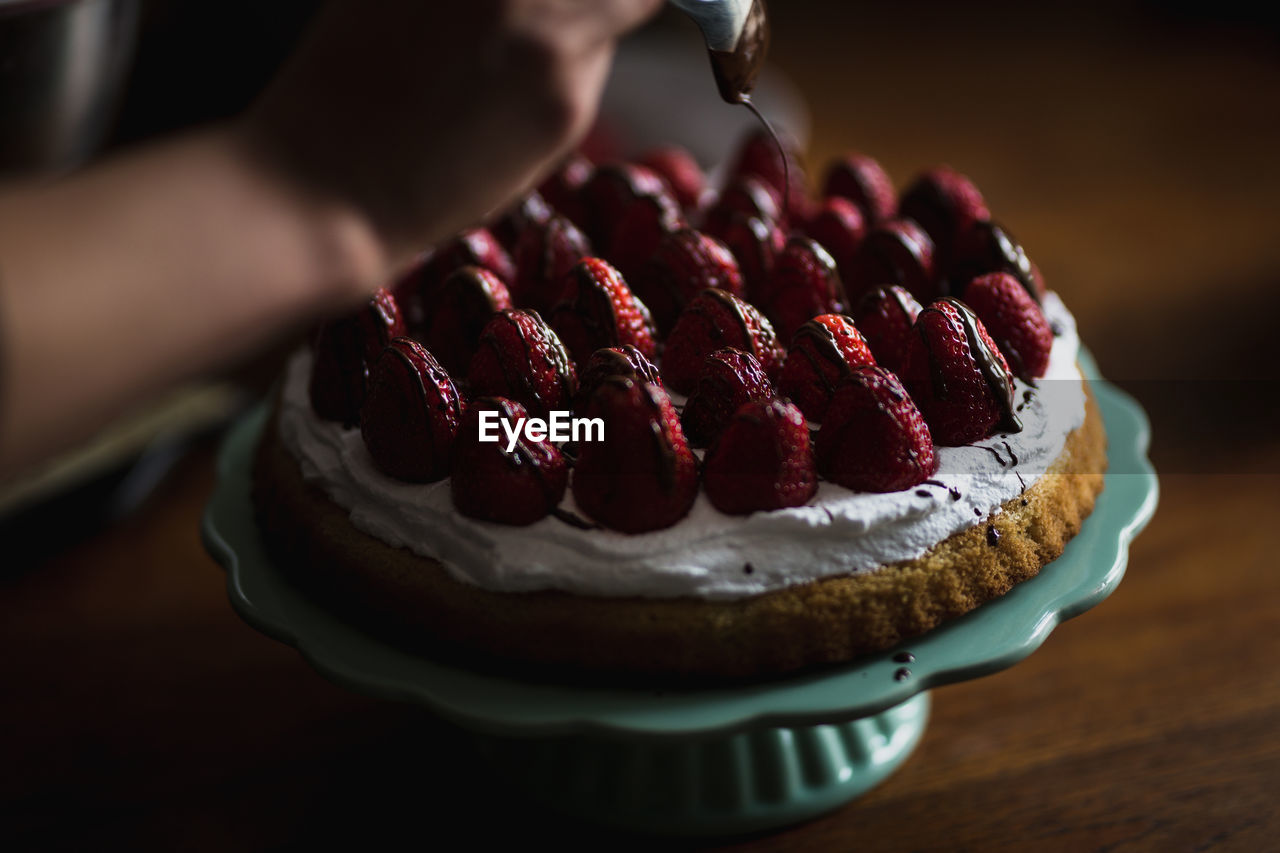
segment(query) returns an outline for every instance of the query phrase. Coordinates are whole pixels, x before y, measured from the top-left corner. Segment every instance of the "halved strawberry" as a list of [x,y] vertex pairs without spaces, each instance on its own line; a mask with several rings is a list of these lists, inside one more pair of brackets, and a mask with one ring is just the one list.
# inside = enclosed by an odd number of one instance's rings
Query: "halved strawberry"
[[[454,472],[450,483],[453,504],[460,513],[473,518],[511,525],[526,526],[548,515],[561,502],[567,486],[569,468],[567,460],[551,441],[532,441],[521,431],[513,449],[509,453],[507,433],[501,422],[506,422],[513,429],[529,415],[519,402],[499,397],[481,397],[471,402],[462,421],[454,447]],[[497,435],[498,441],[479,441],[482,419],[489,425],[489,435]],[[496,419],[484,413],[496,413]]]
[[770,324],[754,307],[725,290],[710,288],[701,292],[685,307],[668,338],[661,365],[663,378],[669,388],[688,395],[694,389],[704,361],[709,354],[725,347],[732,347],[754,355],[767,375],[774,376],[780,368],[785,355]]
[[882,223],[871,230],[861,244],[853,262],[852,280],[846,282],[848,297],[855,301],[869,290],[894,284],[903,285],[919,302],[931,301],[937,294],[937,271],[932,240],[914,221],[907,219],[895,219]]
[[651,360],[632,345],[597,349],[579,372],[579,388],[575,401],[575,412],[581,413],[597,389],[606,379],[616,376],[631,379],[639,383],[650,383],[662,388],[662,381],[658,370]]
[[663,239],[685,226],[683,213],[678,204],[667,195],[647,195],[636,198],[625,207],[609,239],[607,257],[629,281],[640,274],[644,265],[657,249]]
[[690,396],[681,415],[682,424],[687,438],[693,447],[708,447],[739,408],[752,400],[774,397],[773,384],[755,356],[738,349],[728,347],[712,352],[704,361],[694,391]]
[[760,178],[771,188],[785,218],[793,217],[799,220],[803,219],[809,205],[806,174],[800,160],[794,140],[784,134],[780,134],[778,142],[762,128],[751,132],[742,141],[731,166],[729,174],[735,178],[748,175],[754,175]]
[[934,440],[938,445],[955,446],[969,444],[989,436],[996,428],[1008,432],[1016,432],[1022,429],[1014,410],[1013,378],[1003,357],[982,323],[964,303],[951,298],[941,298],[925,308],[917,318],[903,374],[903,381],[928,424]]
[[535,189],[527,194],[513,205],[499,218],[488,227],[490,231],[513,258],[520,235],[530,225],[545,223],[555,212],[552,207]]
[[846,307],[843,286],[834,260],[826,250],[814,240],[797,234],[792,236],[776,259],[770,282],[761,304],[764,313],[770,318],[782,339],[789,342],[797,329],[809,319],[820,314],[839,313]]
[[669,527],[688,513],[696,498],[698,487],[697,461],[684,438],[676,412],[662,388],[616,376],[605,380],[587,405],[583,417],[603,419],[604,441],[581,442],[572,483],[574,501],[585,514],[606,527],[628,533],[638,533]]
[[660,334],[669,332],[686,303],[701,291],[710,288],[719,288],[738,296],[743,292],[741,276],[735,259],[726,247],[717,240],[691,228],[683,228],[664,238],[639,275],[630,280],[633,291],[650,310]]
[[524,230],[517,245],[516,256],[517,274],[511,293],[514,304],[520,307],[546,312],[558,301],[565,276],[570,268],[584,257],[589,256],[592,250],[589,240],[573,223],[563,216],[555,215],[544,223],[531,225]]
[[369,365],[376,361],[383,349],[392,339],[405,334],[405,326],[397,303],[389,291],[379,288],[363,307],[341,318],[320,326],[312,340],[313,361],[309,385],[309,397],[312,408],[320,418],[339,421],[348,427],[358,424],[360,408],[365,398]]
[[777,225],[782,223],[781,209],[772,189],[761,179],[753,175],[746,175],[738,178],[729,183],[707,210],[703,218],[702,231],[722,240],[733,220],[740,216],[757,218],[768,224]]
[[581,190],[589,218],[584,228],[594,245],[605,246],[627,207],[636,199],[646,196],[665,196],[678,207],[665,181],[655,172],[647,167],[628,163],[599,166]]
[[878,364],[897,373],[901,372],[911,340],[911,330],[922,307],[907,290],[899,285],[892,285],[887,287],[877,288],[865,294],[853,309],[852,318],[866,341]]
[[1014,276],[1034,300],[1039,303],[1043,301],[1045,286],[1038,268],[1029,258],[1024,249],[1008,231],[997,223],[987,221],[977,223],[964,235],[959,244],[956,256],[952,261],[949,275],[954,289],[959,292],[972,278],[990,273],[1004,272]]
[[637,160],[638,164],[653,170],[665,180],[686,213],[692,213],[700,208],[706,189],[706,179],[701,167],[687,149],[677,146],[662,146],[647,151]]
[[819,422],[823,420],[836,387],[855,367],[875,365],[875,358],[853,321],[841,314],[824,314],[813,318],[802,325],[793,337],[779,383],[781,393],[794,401],[811,421]]
[[632,345],[647,358],[654,358],[656,351],[652,322],[647,310],[632,294],[617,269],[601,258],[585,258],[573,267],[566,276],[566,283],[562,288],[562,300],[551,312],[550,323],[578,365],[582,365],[599,348]]
[[704,467],[704,483],[708,497],[716,509],[729,514],[746,514],[803,505],[817,492],[818,482],[811,447],[809,429],[805,417],[795,405],[772,397],[749,402],[737,410],[706,456]]
[[423,340],[444,367],[449,371],[460,376],[465,374],[478,346],[480,333],[495,312],[513,307],[508,290],[492,271],[480,267],[468,266],[457,270],[448,277],[436,291],[432,303],[428,306],[426,327],[423,332]]
[[756,305],[767,292],[776,257],[784,249],[786,238],[776,224],[736,212],[721,232],[721,239],[737,260],[744,286],[745,298]]
[[831,197],[824,200],[804,226],[804,233],[825,248],[835,261],[842,280],[850,279],[854,269],[853,263],[856,252],[866,234],[865,221],[860,211],[850,200],[840,197]]
[[980,191],[968,177],[946,166],[939,166],[920,175],[902,194],[899,203],[899,216],[913,219],[929,234],[934,243],[938,265],[945,269],[954,255],[959,240],[975,223],[989,219],[990,214]]
[[843,197],[853,202],[860,209],[868,226],[875,226],[895,215],[897,204],[892,182],[886,172],[875,159],[858,153],[849,153],[832,163],[824,179],[823,190],[824,197]]
[[363,441],[376,466],[391,477],[410,482],[435,482],[450,474],[451,451],[463,411],[463,402],[448,373],[426,348],[408,338],[400,337],[391,341],[371,368],[367,398],[361,410],[360,426]]
[[478,396],[504,396],[521,403],[535,416],[544,417],[553,409],[569,409],[576,387],[576,372],[566,349],[556,334],[535,311],[508,309],[493,316],[480,335],[480,345],[471,362],[468,376],[471,393]]
[[592,161],[577,151],[569,155],[560,166],[539,185],[538,192],[557,213],[573,222],[579,228],[583,230],[590,217],[582,190],[594,173],[595,167]]
[[994,273],[976,278],[964,290],[964,302],[972,308],[997,344],[1014,373],[1026,381],[1045,375],[1048,366],[1054,335],[1040,308],[1015,277],[1006,273]]
[[882,367],[864,366],[855,369],[837,389],[815,442],[818,470],[831,481],[857,491],[886,492],[900,491],[919,484],[933,475],[937,467],[930,430],[896,375]]
[[435,291],[449,274],[464,266],[477,266],[492,270],[505,285],[510,286],[515,279],[515,266],[510,256],[489,230],[477,228],[463,232],[419,260],[416,265],[401,277],[393,287],[393,291],[403,313],[407,327],[415,336],[419,336],[427,320],[427,307],[433,300]]

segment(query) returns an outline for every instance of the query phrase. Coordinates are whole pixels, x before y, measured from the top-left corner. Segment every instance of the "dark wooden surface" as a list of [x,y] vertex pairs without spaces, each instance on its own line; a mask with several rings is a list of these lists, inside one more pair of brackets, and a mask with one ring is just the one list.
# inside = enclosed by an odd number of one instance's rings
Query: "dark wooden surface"
[[[774,55],[810,99],[815,117],[812,163],[854,146],[878,155],[898,180],[942,160],[972,175],[1074,310],[1103,370],[1141,397],[1153,416],[1163,497],[1155,520],[1133,547],[1128,575],[1111,600],[1055,631],[1041,651],[1004,673],[935,691],[934,715],[921,747],[898,774],[854,804],[799,828],[728,843],[746,849],[1067,849],[1127,850],[1276,849],[1280,835],[1280,575],[1274,538],[1280,507],[1275,318],[1280,308],[1279,176],[1272,157],[1280,147],[1280,71],[1275,38],[1239,24],[1189,24],[1143,11],[1040,19],[930,8],[928,16],[779,4]],[[469,842],[644,847],[645,840],[609,836],[531,809],[471,763],[455,732],[414,708],[366,699],[328,684],[288,648],[260,636],[233,615],[223,593],[223,574],[199,546],[198,519],[214,478],[208,446],[194,453],[141,512],[44,563],[6,579],[0,594],[0,846],[22,848],[242,849],[406,838],[426,846],[459,833]]]

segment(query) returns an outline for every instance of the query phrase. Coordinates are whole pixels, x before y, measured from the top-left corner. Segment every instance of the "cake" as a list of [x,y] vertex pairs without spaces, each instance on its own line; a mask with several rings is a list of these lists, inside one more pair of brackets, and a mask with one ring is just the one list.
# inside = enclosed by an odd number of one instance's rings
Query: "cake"
[[[594,167],[577,157],[501,219],[438,248],[359,312],[326,325],[288,364],[254,463],[254,507],[268,550],[296,582],[372,630],[414,647],[499,669],[595,680],[710,681],[772,677],[845,662],[893,647],[1003,594],[1056,558],[1092,510],[1106,464],[1103,422],[1076,361],[1080,345],[1072,316],[966,177],[945,167],[926,172],[898,196],[874,159],[848,154],[829,169],[818,202],[795,188],[801,170],[759,136],[745,141],[720,192],[708,191],[691,157],[669,148],[633,164]],[[551,438],[558,414],[571,414],[584,433]]]

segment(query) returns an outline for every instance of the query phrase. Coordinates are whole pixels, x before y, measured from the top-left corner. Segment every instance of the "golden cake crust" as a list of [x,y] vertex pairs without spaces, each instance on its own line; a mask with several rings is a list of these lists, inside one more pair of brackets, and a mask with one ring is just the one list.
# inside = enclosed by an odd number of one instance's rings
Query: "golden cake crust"
[[296,582],[369,629],[404,643],[429,646],[433,652],[464,656],[470,663],[485,662],[598,679],[620,677],[671,681],[765,677],[840,662],[893,647],[1008,591],[1058,556],[1092,510],[1106,469],[1106,436],[1096,402],[1086,382],[1086,419],[1069,437],[1059,458],[1024,494],[1005,503],[1002,512],[944,540],[921,557],[853,576],[830,578],[735,601],[588,597],[559,592],[498,593],[455,580],[439,562],[388,545],[352,527],[347,512],[302,478],[298,463],[280,441],[275,415],[266,425],[253,468],[253,504],[267,550]]

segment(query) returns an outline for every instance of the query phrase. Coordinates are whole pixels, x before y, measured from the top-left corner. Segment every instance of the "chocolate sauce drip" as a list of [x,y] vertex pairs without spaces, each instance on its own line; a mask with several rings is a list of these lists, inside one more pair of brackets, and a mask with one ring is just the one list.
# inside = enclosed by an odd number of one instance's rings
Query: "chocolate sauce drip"
[[798,328],[792,337],[792,349],[796,350],[796,344],[802,339],[807,339],[813,342],[813,346],[800,351],[804,354],[828,393],[834,393],[836,383],[813,357],[815,353],[837,369],[838,378],[843,378],[851,374],[851,369],[840,348],[834,332],[824,324],[810,319]]
[[972,444],[966,446],[985,451],[991,453],[1002,468],[1006,467],[1006,461],[996,448],[980,445]]
[[1006,441],[1001,441],[1009,456],[1011,465],[1016,466],[1019,460],[1009,443]]
[[992,525],[987,526],[986,536],[988,545],[992,547],[998,546],[1001,536],[1000,531]]
[[[744,303],[737,299],[729,292],[719,288],[709,288],[702,291],[699,296],[707,296],[719,302],[730,310],[731,314],[737,322],[742,339],[742,349],[759,358],[763,355],[755,345],[756,338],[752,330],[751,325],[743,309]],[[699,306],[694,306],[693,310],[709,321],[712,326],[713,334],[717,339],[725,337],[725,332],[706,311]]]
[[754,574],[754,568],[751,563],[746,563],[743,567],[743,574]]
[[947,489],[950,496],[953,501],[958,501],[962,496],[962,494],[958,487],[952,486],[949,487],[940,481],[929,479],[923,481],[923,484],[935,486]]
[[932,493],[926,490],[921,489],[915,491],[914,495],[921,497],[931,497]]
[[[1020,484],[1020,494],[1025,493],[1027,488],[1024,480],[1022,476],[1019,472],[1015,472]],[[1026,501],[1024,500],[1022,505],[1026,505]]]
[[893,656],[893,661],[899,663],[912,663],[916,659],[913,653],[904,651],[898,653]]
[[899,667],[894,673],[893,677],[895,681],[903,681],[910,677],[911,674],[909,669],[905,667]]
[[962,493],[959,488],[954,486],[949,488],[949,492],[950,496],[953,501],[957,501],[961,499]]
[[1008,432],[1020,432],[1023,426],[1014,411],[1014,392],[1012,380],[1002,367],[998,356],[987,344],[978,332],[976,315],[961,301],[949,297],[944,297],[941,301],[947,302],[955,308],[959,315],[968,341],[970,350],[1002,412],[1002,419],[998,428]]
[[1027,389],[1023,391],[1022,402],[1016,407],[1016,411],[1022,411],[1034,399],[1036,395],[1034,390]]

